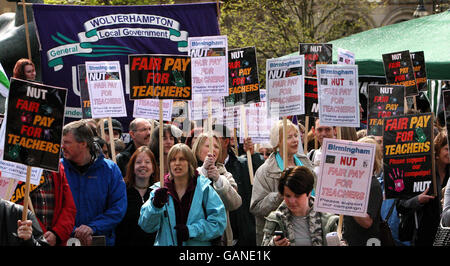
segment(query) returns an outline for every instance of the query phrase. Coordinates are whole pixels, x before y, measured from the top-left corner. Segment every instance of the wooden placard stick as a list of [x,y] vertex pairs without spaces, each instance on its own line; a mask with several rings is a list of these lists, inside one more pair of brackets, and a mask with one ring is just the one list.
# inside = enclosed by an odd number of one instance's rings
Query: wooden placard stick
[[100,124],[101,134],[101,138],[104,139],[105,139],[105,132],[104,119],[100,119]]
[[[342,236],[343,220],[343,215],[341,214],[340,213],[339,218],[337,232],[340,240],[341,238],[342,240]],[[341,127],[337,126],[339,127],[336,127],[337,131],[337,139],[341,139],[342,138],[341,133]]]
[[108,129],[110,143],[111,151],[112,160],[116,163],[116,156],[115,147],[114,136],[112,122],[112,118],[110,117],[108,117]]
[[413,106],[414,110],[418,111],[417,110],[417,104],[416,95],[413,96],[413,100],[414,108]]
[[210,95],[208,98],[208,136],[210,145],[209,146],[209,153],[213,154],[213,139],[212,134],[213,136],[212,125],[212,103]]
[[[14,179],[10,178],[9,181],[8,187],[5,195],[9,197],[11,194],[11,192],[13,188],[15,181]],[[9,201],[10,199],[11,198],[6,198],[4,199]]]
[[[253,185],[253,181],[254,177],[253,173],[252,156],[250,150],[247,150],[246,153],[247,153],[248,167],[250,179],[251,184]],[[244,132],[244,137],[247,138],[248,138],[248,132],[247,121],[246,116],[245,109],[244,105],[241,105],[241,118],[243,122]]]
[[27,219],[27,215],[29,199],[30,186],[31,170],[32,167],[31,166],[27,166],[27,173],[25,187],[25,191],[23,208],[22,217],[22,221],[26,221]]
[[337,133],[337,139],[342,139],[341,132],[341,127],[337,126],[339,127],[336,127]]
[[343,215],[341,214],[340,213],[339,218],[337,232],[339,239],[342,239],[342,235],[343,221]]
[[284,164],[283,165],[284,169],[286,169],[288,165],[287,150],[287,118],[285,115],[283,118],[283,153],[283,160]]
[[26,4],[25,0],[22,0],[22,4],[24,20],[25,30],[26,42],[27,46],[28,58],[30,60],[32,60],[31,51],[30,39],[29,34],[29,30],[27,18],[26,5]]
[[163,118],[163,101],[161,98],[159,101],[159,151],[160,171],[160,186],[161,188],[164,187],[164,170],[165,172],[164,165],[165,165],[164,160],[163,138],[163,125],[164,127]]
[[309,116],[306,115],[305,118],[305,130],[303,138],[304,144],[304,153],[307,154],[308,154],[308,139],[309,123]]

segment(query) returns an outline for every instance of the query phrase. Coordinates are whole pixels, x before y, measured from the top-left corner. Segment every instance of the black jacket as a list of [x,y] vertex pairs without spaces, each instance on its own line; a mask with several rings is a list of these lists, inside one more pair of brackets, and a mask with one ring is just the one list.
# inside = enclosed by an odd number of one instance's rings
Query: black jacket
[[133,141],[131,141],[123,151],[117,155],[116,156],[116,164],[118,165],[123,177],[125,177],[127,169],[127,165],[131,157],[136,150],[136,148]]
[[43,232],[34,214],[29,210],[27,219],[32,220],[32,237],[26,241],[17,237],[17,221],[22,219],[22,214],[23,206],[4,200],[0,198],[0,246],[47,246],[48,244],[43,236]]
[[144,202],[148,200],[150,196],[151,188],[148,188],[143,198],[134,187],[128,187],[127,190],[127,211],[123,219],[116,228],[116,237],[115,246],[153,246],[156,235],[156,232],[152,233],[148,233],[142,230],[138,223],[141,208]]
[[[225,166],[228,172],[232,174],[238,186],[238,192],[242,199],[242,205],[236,210],[229,213],[230,220],[233,233],[234,240],[237,240],[236,246],[255,246],[256,240],[255,216],[249,212],[252,190],[252,185],[251,185],[248,167],[248,162],[245,155],[238,157],[237,158],[233,152],[229,152],[229,159]],[[259,153],[255,153],[252,157],[253,172],[255,173],[258,168],[265,162]]]

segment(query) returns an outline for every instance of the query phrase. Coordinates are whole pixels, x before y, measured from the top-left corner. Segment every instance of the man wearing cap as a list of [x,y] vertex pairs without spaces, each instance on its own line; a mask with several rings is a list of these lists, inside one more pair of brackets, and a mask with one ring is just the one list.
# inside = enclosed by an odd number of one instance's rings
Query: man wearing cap
[[[113,135],[114,139],[120,139],[122,135],[123,131],[123,129],[122,125],[119,121],[115,119],[111,119],[112,123],[113,131]],[[109,120],[105,119],[104,124],[105,136],[105,140],[108,144],[110,143],[109,138],[109,130],[108,121]]]
[[136,118],[130,123],[129,128],[129,134],[132,140],[128,144],[124,151],[123,151],[116,156],[116,162],[120,169],[123,177],[125,177],[128,163],[131,157],[138,147],[146,145],[148,146],[150,143],[151,126],[150,122],[146,119],[142,118]]

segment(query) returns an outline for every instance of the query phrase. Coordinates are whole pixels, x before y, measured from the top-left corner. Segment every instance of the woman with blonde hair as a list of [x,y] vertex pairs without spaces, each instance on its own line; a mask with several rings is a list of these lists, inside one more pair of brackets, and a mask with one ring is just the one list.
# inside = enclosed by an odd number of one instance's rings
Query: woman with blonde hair
[[227,213],[227,225],[225,233],[224,242],[226,246],[232,246],[233,236],[229,216],[229,211],[233,211],[239,208],[242,203],[242,199],[238,192],[238,187],[231,173],[228,172],[223,164],[218,161],[221,161],[219,157],[222,153],[221,143],[216,134],[212,134],[213,146],[213,154],[209,153],[210,142],[209,133],[201,133],[197,138],[193,145],[193,152],[199,164],[198,170],[200,174],[212,180],[212,185],[213,187],[219,195],[225,206]]
[[[270,142],[274,150],[267,160],[258,169],[255,174],[250,207],[250,212],[255,215],[256,229],[256,237],[257,245],[261,245],[263,238],[263,230],[265,223],[265,217],[278,208],[283,200],[283,196],[278,193],[278,184],[281,174],[284,170],[283,145],[283,121],[278,121],[271,130]],[[300,134],[298,126],[295,125],[288,119],[286,129],[287,167],[304,166],[312,170],[313,167],[309,159],[303,154],[298,153],[298,148],[300,144]],[[317,179],[314,174],[314,185]]]

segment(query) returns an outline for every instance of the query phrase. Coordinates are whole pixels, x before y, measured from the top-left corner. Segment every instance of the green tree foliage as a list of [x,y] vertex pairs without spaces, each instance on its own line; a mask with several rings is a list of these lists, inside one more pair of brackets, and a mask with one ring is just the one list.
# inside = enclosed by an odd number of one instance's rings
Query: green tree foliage
[[265,85],[265,59],[279,57],[299,51],[299,43],[323,43],[369,29],[369,24],[366,19],[369,13],[375,6],[366,0],[238,0],[229,0],[224,2],[221,8],[220,24],[221,34],[228,36],[229,48],[235,48],[251,46],[256,46],[261,85]]
[[[221,33],[228,36],[229,48],[240,48],[250,46],[255,46],[257,51],[258,63],[260,75],[260,85],[265,86],[265,59],[286,55],[298,51],[300,43],[323,43],[369,29],[367,19],[369,13],[376,5],[374,0],[222,0],[219,22]],[[152,5],[181,3],[186,1],[166,0],[43,0],[47,4],[97,5]]]

